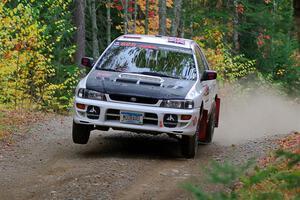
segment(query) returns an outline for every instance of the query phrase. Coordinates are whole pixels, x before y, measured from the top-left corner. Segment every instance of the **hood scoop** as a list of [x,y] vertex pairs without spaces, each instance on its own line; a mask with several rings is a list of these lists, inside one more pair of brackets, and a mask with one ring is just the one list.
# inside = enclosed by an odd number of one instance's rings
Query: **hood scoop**
[[126,83],[130,83],[137,84],[138,80],[132,79],[128,79],[124,78],[124,79],[117,78],[116,81],[117,82]]
[[141,81],[153,82],[158,83],[162,83],[164,80],[160,77],[156,77],[147,75],[137,74],[125,73],[123,73],[119,75],[120,78],[125,79],[135,79]]
[[162,83],[165,81],[161,78],[160,77],[156,77],[145,75],[135,74],[123,73],[119,75],[119,77],[114,81],[124,83],[129,83],[141,85],[155,86],[158,87],[162,86]]

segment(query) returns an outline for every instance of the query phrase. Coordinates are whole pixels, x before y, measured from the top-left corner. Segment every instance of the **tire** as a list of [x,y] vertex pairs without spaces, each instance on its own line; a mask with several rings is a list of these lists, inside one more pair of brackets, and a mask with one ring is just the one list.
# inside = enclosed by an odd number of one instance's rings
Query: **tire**
[[88,125],[76,124],[73,120],[72,134],[73,142],[77,144],[87,144],[88,141],[90,136],[90,132],[92,129],[90,125]]
[[216,109],[215,104],[213,108],[213,109],[209,117],[209,119],[207,125],[206,135],[205,142],[203,143],[209,144],[211,143],[213,138],[215,126],[216,116]]
[[198,139],[197,134],[195,134],[192,136],[183,135],[181,139],[182,144],[181,145],[182,155],[186,158],[194,158],[197,152],[198,146]]

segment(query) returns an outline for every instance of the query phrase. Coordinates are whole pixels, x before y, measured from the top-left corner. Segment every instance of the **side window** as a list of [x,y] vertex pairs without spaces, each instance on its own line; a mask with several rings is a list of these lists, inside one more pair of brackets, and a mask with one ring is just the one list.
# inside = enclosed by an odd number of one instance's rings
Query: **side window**
[[209,65],[205,56],[201,50],[199,49],[201,56],[202,59],[204,63],[206,71],[207,70],[209,70]]
[[205,65],[202,58],[200,50],[196,47],[195,50],[196,57],[199,70],[200,74],[201,74],[203,73],[205,69]]

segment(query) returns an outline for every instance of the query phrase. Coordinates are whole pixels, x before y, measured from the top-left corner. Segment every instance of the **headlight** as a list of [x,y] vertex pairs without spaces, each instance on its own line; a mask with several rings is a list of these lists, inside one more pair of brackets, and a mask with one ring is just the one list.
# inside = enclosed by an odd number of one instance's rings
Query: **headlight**
[[182,109],[193,109],[194,107],[194,102],[191,100],[165,100],[161,103],[161,107],[171,108]]
[[106,99],[105,94],[95,91],[81,88],[81,89],[78,90],[78,92],[77,96],[81,98],[91,99],[95,100],[106,101]]

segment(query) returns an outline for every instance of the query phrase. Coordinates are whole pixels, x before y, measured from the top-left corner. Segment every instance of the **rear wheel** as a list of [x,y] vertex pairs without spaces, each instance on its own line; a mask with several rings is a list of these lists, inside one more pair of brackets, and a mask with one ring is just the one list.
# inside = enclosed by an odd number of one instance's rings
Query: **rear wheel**
[[72,134],[73,142],[77,144],[87,144],[88,141],[90,136],[90,131],[92,130],[92,126],[88,125],[78,124],[73,121]]
[[195,134],[192,136],[183,135],[181,141],[182,142],[181,147],[183,156],[187,158],[194,158],[197,152],[198,146],[198,139],[197,134]]

